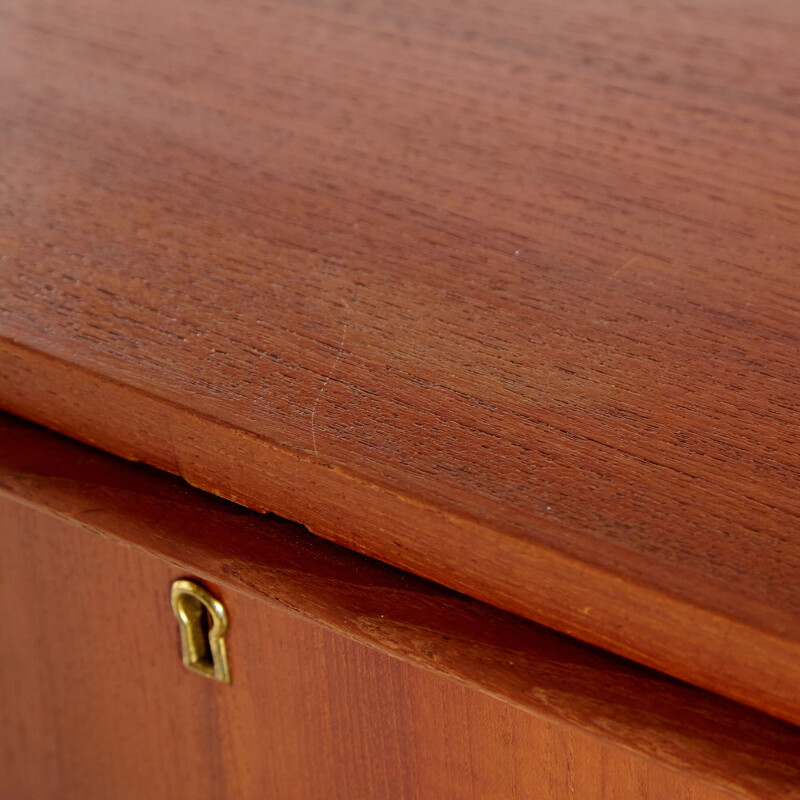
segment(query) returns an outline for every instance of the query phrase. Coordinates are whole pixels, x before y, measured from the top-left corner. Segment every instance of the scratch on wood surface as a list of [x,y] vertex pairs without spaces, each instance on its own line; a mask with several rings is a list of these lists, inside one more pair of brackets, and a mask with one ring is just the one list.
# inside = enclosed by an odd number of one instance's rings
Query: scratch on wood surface
[[316,441],[315,418],[318,405],[328,383],[335,373],[337,367],[344,353],[344,345],[350,320],[350,305],[344,300],[344,304],[348,311],[348,317],[344,322],[341,339],[334,359],[329,370],[328,374],[320,388],[311,411],[310,422],[314,454],[318,457],[318,450]]
[[167,433],[167,440],[169,440],[172,457],[174,469],[177,475],[186,480],[181,462],[181,459],[178,448],[176,446],[173,430],[171,417],[167,414],[165,417],[165,426]]
[[616,270],[609,276],[609,279],[616,277],[624,270],[631,266],[641,257],[642,253],[637,253]]

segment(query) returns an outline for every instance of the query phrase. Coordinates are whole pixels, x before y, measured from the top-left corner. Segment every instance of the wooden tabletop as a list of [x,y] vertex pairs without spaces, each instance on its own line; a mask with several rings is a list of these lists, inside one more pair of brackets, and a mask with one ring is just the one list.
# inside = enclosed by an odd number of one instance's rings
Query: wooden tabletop
[[485,1],[217,2],[210,0],[0,0],[0,406],[101,447],[173,471],[201,488],[305,524],[320,535],[775,714],[800,723],[800,458],[797,417],[800,352],[800,5],[794,0],[704,0],[676,5],[666,0]]

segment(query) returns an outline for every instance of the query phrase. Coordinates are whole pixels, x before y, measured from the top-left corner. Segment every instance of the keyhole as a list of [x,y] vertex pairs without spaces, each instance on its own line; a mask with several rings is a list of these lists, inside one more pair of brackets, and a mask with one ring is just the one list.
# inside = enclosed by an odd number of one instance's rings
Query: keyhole
[[171,589],[171,604],[180,628],[183,664],[189,669],[200,674],[227,683],[231,683],[224,637],[228,626],[227,614],[222,604],[202,587],[193,581],[182,579],[174,582]]

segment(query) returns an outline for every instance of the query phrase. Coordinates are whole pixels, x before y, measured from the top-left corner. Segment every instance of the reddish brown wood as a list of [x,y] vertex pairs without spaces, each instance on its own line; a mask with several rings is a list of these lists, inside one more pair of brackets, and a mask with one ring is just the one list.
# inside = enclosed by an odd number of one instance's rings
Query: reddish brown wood
[[[612,754],[623,751],[679,770],[693,784],[699,780],[748,798],[800,797],[800,731],[792,726],[674,680],[311,536],[297,524],[255,514],[187,487],[183,482],[144,467],[131,465],[0,414],[0,491],[9,498],[1,530],[8,608],[30,622],[15,622],[18,637],[39,637],[42,624],[57,638],[59,624],[41,621],[43,603],[34,601],[35,586],[79,584],[74,590],[91,621],[107,614],[104,625],[111,626],[111,574],[119,587],[149,571],[136,557],[113,556],[114,548],[91,544],[92,537],[72,531],[73,524],[173,564],[170,573],[205,577],[239,612],[239,593],[328,628],[332,642],[343,637],[439,674],[443,685],[455,680],[476,693],[488,695],[539,720],[532,728],[545,737],[550,755],[542,761],[528,747],[528,734],[504,733],[505,758],[544,768],[557,793],[564,789],[560,748],[588,736],[601,742],[610,755],[600,767],[594,748],[575,750],[574,759],[589,762],[590,781],[603,779],[624,799],[640,768]],[[248,643],[231,642],[235,684],[242,668],[268,679],[271,659],[262,651],[269,639],[254,623]],[[471,724],[482,726],[489,739],[478,746],[479,731],[458,733],[462,755],[485,746],[500,753],[494,735],[508,711],[499,716],[448,718],[454,729]],[[390,677],[380,721],[403,705],[406,723],[416,731],[430,712],[395,695]],[[329,676],[323,682],[329,691],[371,691],[379,680],[355,666],[353,675],[337,671],[341,687]],[[112,634],[91,629],[95,644],[63,643],[49,648],[110,653],[120,650]],[[9,659],[5,682],[40,678],[20,665],[36,658],[31,654]],[[412,766],[406,765],[406,790],[428,797]],[[166,576],[157,590],[147,583],[148,603],[166,603]],[[682,797],[676,785],[667,781],[647,789],[651,798],[671,788]],[[247,761],[250,746],[238,734],[233,747]],[[173,627],[166,604],[158,610],[159,625]],[[433,688],[424,701],[439,708],[450,688],[439,698]],[[323,664],[307,663],[308,674],[326,674],[327,655]],[[111,565],[107,579],[95,555],[105,552]],[[455,758],[448,739],[430,745],[447,749],[442,760]],[[311,712],[295,698],[295,713],[305,721]],[[15,509],[22,502],[38,512],[28,517]],[[64,560],[51,578],[46,575],[52,559]],[[63,526],[44,520],[42,512],[62,518]],[[35,737],[46,743],[51,734],[42,726]],[[347,653],[352,644],[340,641],[331,648]],[[265,612],[264,630],[272,631],[272,615]],[[116,717],[105,709],[101,728]],[[493,796],[512,796],[510,784]],[[286,622],[287,643],[297,637]],[[526,777],[521,787],[540,787]],[[401,725],[398,734],[418,736]],[[458,789],[467,778],[452,776]],[[246,652],[250,667],[240,665]],[[85,657],[70,655],[76,665]],[[62,635],[76,633],[73,624]]]
[[798,384],[798,110],[800,7],[795,0],[672,3],[599,0],[474,3],[361,0],[349,4],[126,0],[3,0],[0,52],[0,212],[2,219],[0,405],[80,438],[173,471],[205,489],[304,523],[316,533],[800,723],[800,552],[796,404]]
[[7,499],[0,499],[2,527],[0,601],[4,610],[4,656],[0,663],[3,724],[0,733],[0,793],[3,797],[84,800],[185,797],[214,800],[277,797],[287,800],[405,798],[559,800],[585,796],[602,800],[635,800],[645,795],[652,800],[730,800],[731,796],[568,727],[538,719],[499,701],[392,658],[298,618],[231,591],[219,591],[232,620],[228,641],[233,672],[233,686],[221,685],[187,672],[181,665],[176,630],[168,600],[170,580],[183,575],[181,570]]

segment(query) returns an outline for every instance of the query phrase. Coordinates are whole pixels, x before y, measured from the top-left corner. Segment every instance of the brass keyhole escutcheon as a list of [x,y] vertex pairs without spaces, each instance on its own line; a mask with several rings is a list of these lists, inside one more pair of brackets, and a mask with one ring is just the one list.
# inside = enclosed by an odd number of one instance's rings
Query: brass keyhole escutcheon
[[228,626],[228,619],[224,606],[201,586],[191,580],[181,579],[173,583],[171,589],[171,605],[180,627],[183,664],[189,669],[207,677],[229,684],[231,681],[226,652],[225,636]]

